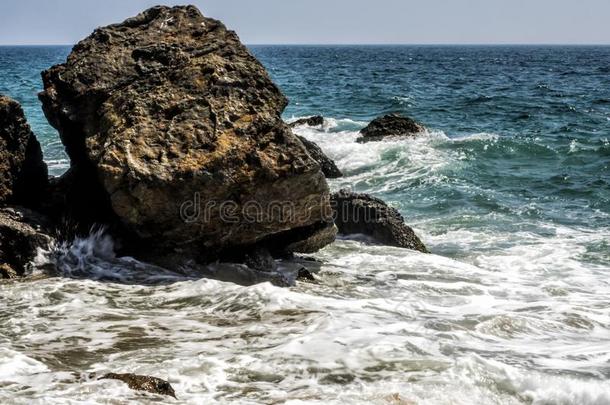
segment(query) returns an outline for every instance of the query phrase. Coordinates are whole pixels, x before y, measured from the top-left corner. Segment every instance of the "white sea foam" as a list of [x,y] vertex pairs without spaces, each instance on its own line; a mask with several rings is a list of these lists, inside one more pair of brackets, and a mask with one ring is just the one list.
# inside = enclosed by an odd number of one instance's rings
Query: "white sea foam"
[[[592,246],[606,246],[610,233],[551,223],[525,223],[508,233],[495,228],[456,225],[440,229],[432,217],[415,224],[415,230],[436,255],[370,244],[368,238],[341,239],[314,255],[319,262],[302,262],[319,277],[317,283],[301,282],[289,289],[264,283],[248,287],[182,275],[180,269],[163,269],[114,255],[113,242],[99,233],[56,248],[54,257],[64,276],[31,283],[0,284],[4,312],[0,312],[0,403],[174,403],[401,404],[571,404],[596,405],[609,403],[608,373],[610,324],[610,285],[607,280],[607,264],[582,261]],[[318,143],[347,175],[330,183],[333,188],[356,184],[373,194],[416,181],[438,181],[466,163],[456,144],[498,142],[497,134],[479,134],[453,139],[438,131],[429,131],[416,140],[391,139],[366,145],[354,142],[363,123],[327,119],[323,128],[298,127],[295,131]],[[111,371],[152,375],[169,380],[178,395],[178,400],[130,391],[123,383],[90,377]],[[493,218],[470,217],[487,224],[503,219],[501,212]]]

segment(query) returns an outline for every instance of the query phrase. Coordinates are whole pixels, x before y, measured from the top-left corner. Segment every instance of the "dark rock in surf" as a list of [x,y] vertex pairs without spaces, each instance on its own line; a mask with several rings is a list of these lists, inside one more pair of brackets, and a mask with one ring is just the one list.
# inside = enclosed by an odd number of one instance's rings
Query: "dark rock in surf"
[[330,222],[322,223],[316,225],[307,230],[307,238],[298,237],[299,233],[295,233],[291,238],[289,234],[285,242],[282,252],[279,252],[279,256],[284,256],[292,252],[305,253],[313,253],[319,250],[321,246],[325,246],[331,244],[335,240],[337,233],[337,228],[331,220]]
[[298,270],[297,277],[297,281],[315,282],[316,280],[312,273],[307,269],[303,267]]
[[159,378],[128,373],[124,374],[108,373],[98,379],[112,379],[121,381],[127,384],[130,389],[149,392],[155,394],[169,396],[176,398],[175,391],[169,382]]
[[31,130],[25,118],[24,113],[19,103],[7,97],[0,95],[0,204],[14,204],[32,207],[38,206],[46,188],[48,174],[46,165],[43,161],[41,147]]
[[[252,246],[271,237],[281,251],[286,245],[282,235],[299,230],[298,240],[311,240],[317,227],[328,222],[329,202],[328,186],[319,166],[280,117],[288,101],[270,79],[264,68],[220,21],[204,17],[195,6],[164,7],[159,5],[121,23],[100,28],[74,47],[66,62],[43,72],[44,91],[40,95],[45,113],[51,124],[58,129],[71,161],[70,178],[62,182],[71,200],[67,205],[75,206],[82,214],[95,213],[93,218],[78,219],[78,222],[118,222],[137,237],[143,247],[154,251],[217,252],[243,246]],[[292,210],[289,222],[270,215],[270,205],[278,202],[289,204]],[[253,205],[265,215],[257,221],[250,221],[242,214]],[[320,248],[330,240],[318,238]]]
[[297,136],[301,141],[307,150],[310,156],[320,165],[321,169],[326,178],[334,179],[332,178],[339,178],[343,176],[342,172],[340,170],[336,165],[334,161],[324,154],[321,148],[315,143],[301,136]]
[[324,123],[324,118],[321,116],[317,115],[311,117],[298,119],[288,125],[292,128],[299,126],[305,125],[313,127],[318,126],[322,126]]
[[273,272],[277,270],[277,265],[272,255],[269,250],[263,247],[258,247],[245,251],[243,259],[239,261],[242,262],[247,266],[252,269],[265,272]]
[[362,234],[371,237],[376,241],[385,245],[410,249],[428,253],[428,250],[411,228],[405,224],[402,215],[395,209],[389,206],[383,201],[370,195],[353,193],[346,190],[341,190],[331,196],[331,202],[334,212],[335,222],[340,234],[348,235],[353,234]]
[[28,209],[17,207],[7,207],[0,210],[0,278],[12,278],[24,276],[27,272],[28,268],[38,253],[38,249],[47,249],[53,241],[50,231],[51,225],[47,218]]
[[424,131],[425,127],[412,119],[398,114],[389,114],[375,119],[366,127],[360,131],[362,136],[356,140],[361,143],[372,141],[378,141],[390,136],[407,136],[412,137]]

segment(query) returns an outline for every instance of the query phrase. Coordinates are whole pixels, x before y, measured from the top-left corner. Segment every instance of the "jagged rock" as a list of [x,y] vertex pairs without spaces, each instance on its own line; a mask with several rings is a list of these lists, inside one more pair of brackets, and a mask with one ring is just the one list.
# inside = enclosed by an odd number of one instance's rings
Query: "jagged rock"
[[50,235],[49,229],[51,226],[47,218],[28,209],[17,207],[0,208],[0,278],[13,278],[23,276],[26,272],[30,263],[33,261],[37,254],[39,248],[44,249],[48,248],[53,239]]
[[295,237],[299,234],[296,233],[291,242],[290,237],[285,240],[284,250],[283,254],[292,252],[307,253],[313,253],[319,250],[321,246],[325,246],[335,241],[337,233],[337,227],[331,222],[320,224],[316,229],[310,232],[307,232],[310,236],[304,239],[299,237]]
[[243,262],[247,266],[252,269],[265,272],[272,272],[277,270],[277,265],[273,257],[267,248],[260,247],[256,247],[256,248],[246,251],[244,255]]
[[298,270],[297,276],[297,280],[302,281],[306,281],[311,282],[316,281],[315,277],[313,275],[309,270],[304,267],[303,267]]
[[324,118],[321,116],[317,115],[311,117],[298,119],[288,125],[292,128],[303,125],[312,126],[322,126],[324,123]]
[[339,178],[343,176],[342,172],[340,170],[336,165],[334,161],[324,154],[322,150],[318,145],[302,136],[297,136],[301,141],[307,150],[309,154],[320,166],[322,171],[327,178]]
[[22,109],[19,103],[7,97],[0,95],[0,203],[15,204],[31,207],[38,206],[47,183],[48,174],[46,165],[43,161],[40,145],[27,123]]
[[121,381],[127,384],[130,389],[135,390],[144,391],[156,394],[169,396],[176,398],[175,391],[169,382],[155,377],[132,374],[125,374],[107,373],[98,379],[112,379]]
[[[226,248],[251,245],[264,239],[297,229],[307,230],[328,220],[328,187],[320,168],[280,117],[288,101],[271,80],[263,67],[221,22],[204,17],[195,6],[164,7],[159,5],[121,23],[100,28],[74,47],[66,62],[43,72],[44,91],[40,95],[45,113],[51,124],[58,129],[71,161],[74,201],[86,210],[102,213],[100,221],[118,220],[150,249],[185,249],[190,246],[194,251],[211,252]],[[278,202],[290,204],[292,213],[290,222],[273,217],[270,207]],[[264,215],[260,221],[248,221],[242,214],[254,205]],[[308,239],[312,234],[302,234],[300,239]],[[283,238],[274,239],[281,245]]]
[[362,136],[356,140],[361,143],[372,141],[378,141],[389,136],[414,136],[424,131],[425,127],[412,119],[398,114],[389,114],[375,119],[366,127],[360,131]]
[[5,263],[1,264],[0,265],[0,279],[16,279],[20,277],[16,270],[12,267],[9,265]]
[[428,250],[411,228],[405,224],[402,215],[395,209],[389,206],[382,200],[366,194],[353,193],[346,190],[341,190],[331,196],[335,220],[339,233],[347,235],[352,234],[363,234],[371,237],[376,241],[385,245],[406,248],[428,253]]

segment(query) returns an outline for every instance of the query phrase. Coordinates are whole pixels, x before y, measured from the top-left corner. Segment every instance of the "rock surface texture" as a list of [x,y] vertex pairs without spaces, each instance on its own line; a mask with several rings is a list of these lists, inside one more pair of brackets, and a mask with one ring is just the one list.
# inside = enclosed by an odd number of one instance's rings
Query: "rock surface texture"
[[292,128],[303,125],[312,126],[322,126],[324,123],[324,118],[321,116],[317,115],[311,117],[298,119],[288,125]]
[[23,276],[26,273],[28,265],[33,261],[37,254],[39,248],[43,249],[47,249],[52,241],[52,239],[48,234],[49,225],[44,217],[29,210],[24,208],[7,208],[0,209],[0,278],[14,278]]
[[46,187],[48,175],[46,166],[42,158],[41,148],[39,144],[26,121],[22,108],[17,102],[7,97],[0,95],[0,204],[5,203],[33,206],[38,205]]
[[156,394],[170,396],[176,398],[175,391],[169,382],[155,377],[132,374],[127,374],[107,373],[98,379],[112,379],[121,381],[127,384],[130,389],[135,390],[144,391]]
[[322,171],[326,178],[339,178],[343,176],[342,172],[340,170],[336,165],[334,161],[327,156],[317,144],[301,136],[297,136],[301,141],[307,150],[309,154],[320,166]]
[[[159,5],[121,23],[97,29],[93,34],[76,45],[65,63],[43,72],[44,91],[39,95],[47,118],[59,132],[71,160],[72,191],[76,190],[76,201],[91,211],[104,213],[100,221],[116,218],[139,238],[160,247],[175,249],[188,246],[207,251],[255,244],[267,238],[300,229],[303,239],[310,238],[308,231],[327,221],[326,214],[330,211],[328,186],[318,165],[280,117],[288,101],[271,80],[263,67],[221,22],[205,17],[193,6],[165,7]],[[275,217],[268,206],[277,202],[290,205],[290,220]],[[254,222],[243,217],[243,213],[251,208],[264,215]]]
[[366,194],[356,194],[345,190],[341,190],[331,196],[336,224],[340,234],[362,234],[371,237],[376,241],[385,245],[406,248],[419,251],[428,254],[428,250],[411,228],[405,224],[402,215],[395,209],[387,205],[384,201]]
[[425,127],[410,118],[397,114],[389,114],[375,119],[367,126],[360,131],[362,136],[356,140],[361,143],[372,141],[378,141],[390,136],[414,136],[424,131]]

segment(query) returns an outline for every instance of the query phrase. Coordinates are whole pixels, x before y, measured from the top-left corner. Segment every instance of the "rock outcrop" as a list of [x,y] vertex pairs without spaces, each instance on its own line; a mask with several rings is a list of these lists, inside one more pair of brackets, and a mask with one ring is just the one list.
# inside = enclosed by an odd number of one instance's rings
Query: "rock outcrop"
[[0,209],[0,278],[14,278],[23,276],[27,271],[28,267],[37,255],[39,249],[47,249],[52,241],[49,231],[50,225],[47,219],[41,215],[25,208],[11,207]]
[[361,143],[372,141],[378,141],[390,136],[414,136],[424,131],[425,127],[412,119],[398,114],[389,114],[375,119],[367,126],[359,132],[363,135],[356,140]]
[[302,118],[290,123],[289,126],[292,128],[299,126],[305,125],[313,127],[316,126],[322,126],[324,123],[324,118],[321,116],[318,115],[306,118]]
[[[205,17],[194,6],[164,7],[159,5],[121,23],[100,28],[74,47],[66,62],[43,72],[44,91],[39,95],[47,118],[59,132],[71,161],[70,177],[62,183],[71,205],[98,216],[79,221],[106,222],[117,221],[150,249],[186,250],[211,252],[270,241],[282,246],[285,232],[302,240],[319,240],[320,248],[329,240],[316,237],[320,226],[327,224],[330,210],[328,186],[319,166],[280,117],[288,101],[271,80],[263,67],[221,22]],[[290,208],[289,220],[275,216],[274,207],[279,203]],[[252,222],[252,209],[261,215]]]
[[301,141],[307,150],[309,154],[320,166],[322,171],[326,178],[339,178],[344,175],[336,165],[334,161],[327,156],[317,144],[301,136],[297,136]]
[[26,121],[23,111],[19,103],[7,97],[0,95],[0,204],[16,204],[31,207],[35,207],[39,205],[47,183],[48,176],[46,164],[43,162],[40,144],[35,137]]
[[128,374],[107,373],[98,379],[112,379],[121,381],[127,384],[130,389],[148,392],[161,395],[169,396],[176,398],[175,391],[169,382],[155,377],[146,376],[127,373]]
[[382,200],[366,194],[353,193],[346,190],[341,190],[331,196],[335,220],[339,233],[347,235],[354,234],[362,234],[370,237],[381,244],[415,250],[428,254],[428,250],[411,228],[405,224],[402,215],[395,209],[389,206]]

